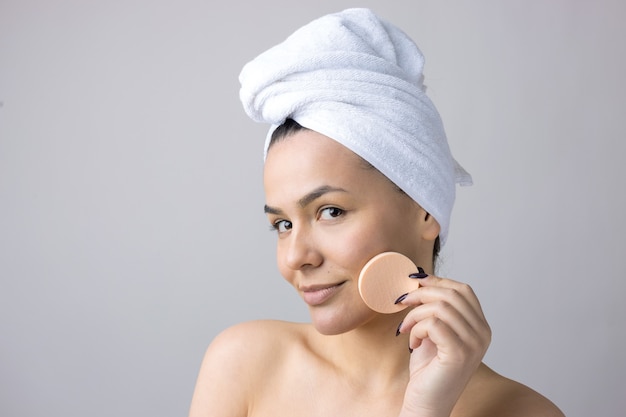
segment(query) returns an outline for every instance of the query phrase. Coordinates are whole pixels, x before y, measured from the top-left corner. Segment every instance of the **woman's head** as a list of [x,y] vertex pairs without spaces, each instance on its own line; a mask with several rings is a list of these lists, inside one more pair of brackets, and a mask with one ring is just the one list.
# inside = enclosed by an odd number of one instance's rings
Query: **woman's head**
[[358,291],[358,277],[361,269],[369,259],[381,252],[392,251],[403,253],[411,258],[415,264],[431,271],[433,246],[440,231],[439,224],[424,209],[377,170],[367,166],[362,158],[338,142],[312,130],[291,125],[279,130],[288,134],[276,136],[269,149],[264,170],[264,183],[266,198],[265,210],[269,221],[277,233],[277,262],[281,273],[300,293],[309,306],[313,322],[319,331],[326,334],[341,333],[362,324],[374,316],[360,298]]
[[266,153],[274,129],[290,118],[307,128],[333,139],[362,158],[397,185],[439,222],[441,229],[441,243],[445,243],[455,194],[455,183],[471,183],[471,178],[452,158],[438,112],[425,93],[423,82],[423,56],[415,44],[399,29],[380,19],[367,9],[350,9],[339,13],[322,17],[299,29],[282,43],[267,51],[246,65],[240,75],[241,86],[240,94],[246,113],[255,120],[272,124],[266,143]]

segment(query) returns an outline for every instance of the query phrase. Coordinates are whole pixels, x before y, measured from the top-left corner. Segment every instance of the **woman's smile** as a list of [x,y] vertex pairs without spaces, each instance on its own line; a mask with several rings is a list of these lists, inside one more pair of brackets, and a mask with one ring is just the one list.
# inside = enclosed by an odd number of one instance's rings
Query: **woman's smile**
[[317,306],[323,304],[331,298],[341,289],[346,280],[337,284],[322,284],[306,286],[300,286],[300,291],[302,292],[302,296],[305,302],[310,306]]

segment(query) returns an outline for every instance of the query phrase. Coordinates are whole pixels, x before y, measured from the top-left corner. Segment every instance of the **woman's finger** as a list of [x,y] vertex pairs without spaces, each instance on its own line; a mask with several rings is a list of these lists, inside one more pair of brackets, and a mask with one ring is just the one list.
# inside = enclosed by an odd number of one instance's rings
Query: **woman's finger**
[[458,311],[455,307],[444,301],[438,301],[430,303],[423,304],[415,308],[407,314],[400,327],[400,333],[408,333],[417,324],[433,318],[445,323],[455,334],[459,338],[463,340],[481,339],[486,339],[487,332],[484,328],[486,323],[479,322],[471,318],[469,319]]
[[469,286],[465,287],[456,285],[450,286],[422,286],[419,289],[408,294],[399,302],[405,305],[413,306],[417,307],[425,305],[430,305],[429,309],[422,309],[430,312],[435,315],[442,314],[441,318],[443,319],[448,316],[452,310],[456,310],[471,327],[477,329],[488,327],[483,311],[474,293]]

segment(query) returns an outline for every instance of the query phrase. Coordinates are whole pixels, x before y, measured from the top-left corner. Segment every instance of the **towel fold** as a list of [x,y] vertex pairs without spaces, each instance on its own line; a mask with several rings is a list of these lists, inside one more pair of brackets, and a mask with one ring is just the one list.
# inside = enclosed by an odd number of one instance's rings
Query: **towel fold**
[[265,143],[265,153],[274,129],[290,117],[301,125],[334,139],[366,160],[396,184],[435,218],[441,226],[440,240],[443,246],[447,238],[451,212],[455,197],[455,184],[471,185],[471,176],[452,158],[439,113],[425,93],[423,81],[424,58],[417,46],[404,32],[378,17],[368,9],[350,9],[319,18],[297,30],[283,42],[263,53],[244,66],[239,78],[241,83],[240,97],[246,112],[253,120],[271,124]]

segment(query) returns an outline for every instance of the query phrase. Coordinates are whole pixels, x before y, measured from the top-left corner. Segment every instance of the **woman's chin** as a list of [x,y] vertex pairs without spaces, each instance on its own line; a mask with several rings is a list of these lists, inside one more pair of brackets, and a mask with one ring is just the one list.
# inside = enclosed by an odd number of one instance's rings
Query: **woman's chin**
[[328,309],[310,308],[310,312],[311,322],[314,328],[322,335],[338,335],[352,330],[371,319],[371,315],[376,314],[366,307],[361,314],[355,314],[356,311],[343,312],[332,309]]

